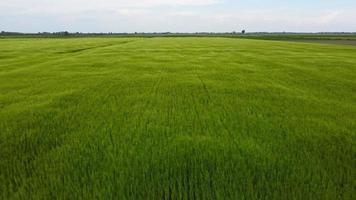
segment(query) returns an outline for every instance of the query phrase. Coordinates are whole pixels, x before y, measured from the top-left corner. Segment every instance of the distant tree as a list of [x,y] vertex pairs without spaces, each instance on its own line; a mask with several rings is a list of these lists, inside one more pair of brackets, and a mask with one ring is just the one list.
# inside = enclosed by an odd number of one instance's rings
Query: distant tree
[[67,32],[66,30],[64,33],[65,36],[68,36],[69,34],[68,30]]
[[247,32],[244,30],[243,29],[241,33],[244,34]]

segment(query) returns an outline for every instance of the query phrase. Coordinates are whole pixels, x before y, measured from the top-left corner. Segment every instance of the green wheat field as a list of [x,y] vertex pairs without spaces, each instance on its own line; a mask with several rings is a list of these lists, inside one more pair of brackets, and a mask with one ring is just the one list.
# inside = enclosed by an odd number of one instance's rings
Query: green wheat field
[[341,199],[350,200],[356,198],[356,46],[229,38],[201,37],[129,38],[6,38],[0,39],[0,199],[237,199],[299,199]]

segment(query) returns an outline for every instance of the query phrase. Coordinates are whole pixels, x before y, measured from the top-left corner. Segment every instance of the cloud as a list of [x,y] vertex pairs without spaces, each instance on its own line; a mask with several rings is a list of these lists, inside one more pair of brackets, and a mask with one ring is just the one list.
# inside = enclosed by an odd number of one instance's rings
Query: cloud
[[[338,8],[334,7],[319,9],[297,8],[293,6],[281,8],[277,6],[245,8],[247,4],[251,6],[248,2],[236,4],[239,0],[59,0],[11,0],[6,1],[0,0],[0,30],[33,32],[42,31],[58,31],[63,30],[89,32],[157,32],[162,31],[181,32],[214,31],[218,32],[237,31],[244,29],[252,31],[356,31],[356,13],[354,7]],[[271,0],[260,0],[261,4]],[[236,5],[231,6],[231,1]]]
[[[0,0],[0,26],[2,24],[7,20],[1,18],[17,18],[21,17],[27,21],[36,18],[56,18],[56,22],[58,21],[69,20],[71,23],[77,19],[86,19],[93,18],[90,16],[95,16],[101,19],[127,17],[141,17],[147,15],[144,17],[149,17],[153,14],[151,12],[156,9],[160,9],[163,11],[168,8],[178,15],[189,14],[185,11],[176,11],[180,8],[190,7],[201,7],[215,5],[221,3],[222,0],[62,0],[58,1],[54,0],[20,0],[2,1]],[[128,19],[137,23],[141,23],[133,19]],[[49,23],[47,19],[45,23]],[[106,16],[111,15],[110,18]],[[105,23],[104,21],[100,23]]]
[[320,23],[325,24],[327,24],[333,21],[334,20],[338,19],[338,18],[342,13],[339,11],[332,11],[330,12],[329,12],[325,14],[320,17]]
[[169,12],[168,14],[169,16],[178,17],[197,17],[198,15],[198,13],[193,11],[187,10],[182,10],[184,11],[179,11]]
[[213,5],[218,3],[222,0],[62,0],[58,1],[50,0],[12,0],[10,1],[0,1],[0,11],[5,12],[15,13],[22,14],[32,14],[51,13],[53,14],[64,13],[83,12],[89,10],[104,10],[138,8],[142,9],[145,8],[151,8],[161,6],[202,6]]
[[223,27],[230,27],[231,30],[235,26],[245,27],[248,31],[286,31],[305,32],[328,31],[356,31],[356,21],[354,20],[356,16],[355,12],[351,10],[320,10],[316,11],[300,10],[246,10],[248,11],[232,12],[225,12],[212,14],[207,16],[206,20],[213,24],[223,24]]

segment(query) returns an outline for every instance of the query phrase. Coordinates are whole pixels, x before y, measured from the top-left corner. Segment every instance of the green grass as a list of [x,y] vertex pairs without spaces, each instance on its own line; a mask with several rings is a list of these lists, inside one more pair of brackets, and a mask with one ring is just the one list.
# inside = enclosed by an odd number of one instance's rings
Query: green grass
[[229,36],[232,37],[248,39],[270,40],[282,41],[301,42],[317,43],[326,44],[349,45],[355,45],[356,47],[356,34],[245,34],[247,35]]
[[355,185],[356,75],[356,47],[352,46],[309,44],[273,41],[215,38],[83,38],[79,39],[0,39],[0,199],[225,199],[355,199]]
[[252,34],[240,35],[240,37],[245,38],[257,39],[272,40],[292,40],[290,41],[299,40],[356,40],[356,34],[331,34],[333,33],[325,34],[302,34],[298,33],[294,34],[287,34],[289,33],[283,34],[271,34],[265,33],[267,34]]

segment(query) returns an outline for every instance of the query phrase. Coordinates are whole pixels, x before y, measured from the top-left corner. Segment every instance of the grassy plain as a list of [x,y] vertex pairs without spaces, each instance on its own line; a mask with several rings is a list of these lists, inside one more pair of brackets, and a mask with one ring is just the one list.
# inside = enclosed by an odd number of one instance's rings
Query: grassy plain
[[239,38],[268,40],[285,41],[299,42],[310,43],[333,44],[346,45],[356,45],[356,34],[264,34],[260,33],[262,34],[249,34],[236,36]]
[[355,186],[356,75],[356,46],[310,44],[287,42],[218,38],[90,38],[68,39],[0,39],[0,194],[2,199],[165,199],[355,199]]

